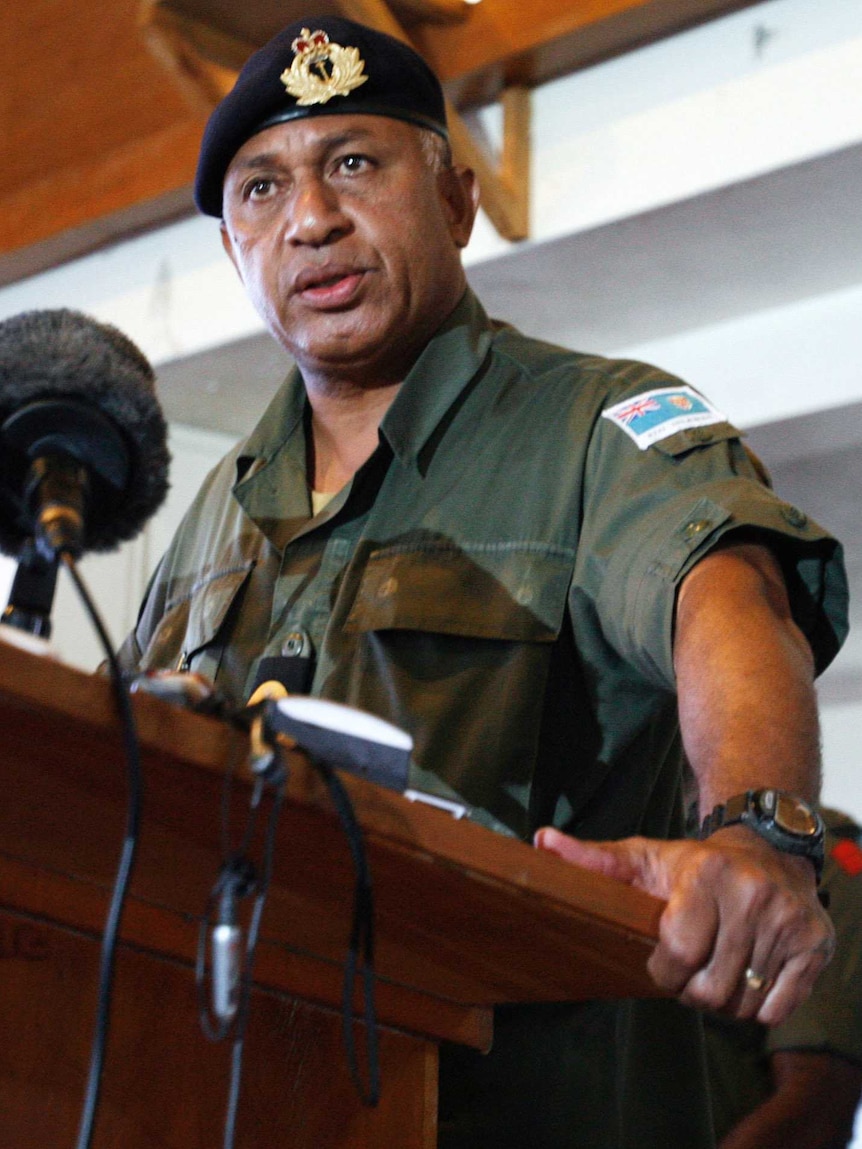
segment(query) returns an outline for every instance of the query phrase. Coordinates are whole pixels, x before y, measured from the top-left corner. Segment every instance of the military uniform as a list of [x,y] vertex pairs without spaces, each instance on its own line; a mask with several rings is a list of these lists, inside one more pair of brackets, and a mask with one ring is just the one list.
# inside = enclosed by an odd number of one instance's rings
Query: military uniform
[[[473,819],[526,839],[543,823],[594,839],[680,833],[678,726],[672,656],[675,589],[694,564],[726,536],[756,538],[772,546],[785,571],[795,616],[811,643],[819,669],[828,663],[843,638],[846,589],[838,545],[825,532],[762,485],[735,429],[678,380],[643,364],[602,359],[542,344],[488,319],[469,290],[418,359],[381,424],[379,449],[322,513],[312,517],[306,467],[307,404],[300,376],[294,371],[254,432],[211,474],[154,577],[135,632],[123,650],[125,665],[144,668],[182,665],[206,674],[238,702],[278,666],[297,672],[309,692],[371,711],[410,731],[416,744],[410,784],[466,803]],[[501,1013],[496,1051],[488,1060],[455,1052],[443,1065],[446,1145],[623,1146],[710,1144],[694,1100],[700,1056],[690,1018],[671,1002],[546,1008]]]
[[718,1017],[708,1017],[706,1026],[707,1050],[717,1140],[721,1140],[743,1117],[758,1107],[773,1091],[768,1059],[776,1052],[829,1053],[862,1067],[862,847],[862,829],[841,813],[826,809],[822,811],[827,830],[822,888],[829,894],[829,912],[834,922],[838,946],[832,960],[818,980],[810,997],[782,1025],[768,1029],[754,1022],[741,1023]]

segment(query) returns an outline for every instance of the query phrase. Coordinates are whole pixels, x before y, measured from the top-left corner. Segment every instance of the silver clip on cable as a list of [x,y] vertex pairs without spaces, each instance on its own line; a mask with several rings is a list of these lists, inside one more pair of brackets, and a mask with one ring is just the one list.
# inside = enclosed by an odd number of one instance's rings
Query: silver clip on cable
[[[241,848],[225,859],[209,897],[199,932],[196,968],[196,978],[201,1029],[211,1041],[220,1041],[233,1036],[231,1071],[223,1140],[223,1149],[233,1149],[240,1090],[245,1032],[249,1013],[254,959],[264,907],[272,874],[276,828],[286,789],[286,772],[277,746],[262,754],[262,748],[252,746],[249,764],[256,781],[250,801],[248,824],[242,838]],[[264,835],[262,863],[259,874],[245,853],[251,844],[257,812],[265,789],[272,791],[272,804]],[[243,931],[239,910],[240,900],[253,896],[248,925]],[[227,841],[228,802],[223,809],[223,838]],[[209,949],[209,983],[207,987],[207,955]]]
[[244,957],[243,932],[239,921],[238,900],[255,892],[257,883],[254,868],[246,858],[234,858],[223,869],[216,888],[220,887],[217,919],[211,930],[211,1011],[218,1024],[229,1027],[238,1013],[240,1003]]

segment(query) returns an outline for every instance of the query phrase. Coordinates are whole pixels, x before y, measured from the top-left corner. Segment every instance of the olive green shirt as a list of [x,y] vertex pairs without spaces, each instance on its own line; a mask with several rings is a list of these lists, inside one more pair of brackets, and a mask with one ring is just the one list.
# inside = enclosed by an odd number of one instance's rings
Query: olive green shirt
[[823,667],[843,636],[846,588],[836,544],[818,526],[760,485],[735,428],[725,422],[676,434],[643,451],[601,412],[621,399],[677,382],[651,367],[574,353],[530,340],[488,320],[470,292],[419,359],[384,419],[377,452],[321,514],[313,518],[306,475],[306,398],[298,371],[286,382],[255,431],[211,473],[156,574],[124,661],[144,668],[184,665],[209,676],[238,703],[249,696],[260,658],[286,653],[299,644],[314,657],[311,692],[377,713],[409,731],[416,742],[412,783],[465,802],[476,819],[524,837],[548,822],[587,836],[668,833],[668,789],[676,789],[677,729],[672,652],[674,593],[683,575],[729,531],[756,530],[784,560],[796,613]]
[[[138,623],[122,654],[127,667],[187,666],[209,676],[237,702],[249,696],[263,658],[297,653],[312,658],[310,692],[376,713],[410,732],[415,742],[410,784],[465,803],[474,819],[525,839],[542,823],[592,838],[679,833],[679,740],[672,657],[674,594],[685,573],[730,532],[744,532],[770,544],[783,564],[795,613],[822,669],[834,655],[845,632],[846,585],[838,545],[821,528],[763,486],[736,430],[723,420],[666,436],[644,450],[603,410],[680,382],[647,365],[580,354],[538,342],[490,320],[469,290],[418,359],[381,424],[379,448],[346,488],[313,518],[306,469],[307,401],[298,371],[289,378],[254,432],[211,473],[154,577]],[[663,1002],[503,1011],[497,1019],[495,1051],[487,1058],[451,1050],[441,1067],[441,1146],[601,1147],[709,1146],[699,1043],[691,1016]]]

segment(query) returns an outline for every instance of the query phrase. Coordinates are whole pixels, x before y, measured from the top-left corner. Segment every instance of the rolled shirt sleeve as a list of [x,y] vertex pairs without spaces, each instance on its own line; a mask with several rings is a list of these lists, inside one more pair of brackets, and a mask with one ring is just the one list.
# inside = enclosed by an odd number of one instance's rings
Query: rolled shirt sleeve
[[840,544],[800,509],[784,501],[761,480],[760,469],[744,447],[740,431],[725,421],[677,432],[642,449],[612,421],[598,419],[588,456],[584,521],[575,581],[594,600],[606,637],[622,658],[636,666],[650,682],[673,689],[673,615],[677,587],[692,567],[722,540],[734,534],[769,546],[783,565],[795,620],[811,644],[818,673],[828,665],[846,635],[847,586]]

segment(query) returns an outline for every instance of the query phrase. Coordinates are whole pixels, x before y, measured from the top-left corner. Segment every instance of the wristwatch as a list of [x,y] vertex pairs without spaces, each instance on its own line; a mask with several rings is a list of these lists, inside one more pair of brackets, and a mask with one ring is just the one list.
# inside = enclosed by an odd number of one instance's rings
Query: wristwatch
[[699,835],[702,840],[722,828],[737,824],[747,825],[780,851],[809,858],[813,864],[819,882],[824,860],[824,824],[816,809],[795,795],[776,789],[748,790],[731,798],[723,804],[718,805],[704,818]]

